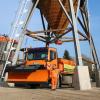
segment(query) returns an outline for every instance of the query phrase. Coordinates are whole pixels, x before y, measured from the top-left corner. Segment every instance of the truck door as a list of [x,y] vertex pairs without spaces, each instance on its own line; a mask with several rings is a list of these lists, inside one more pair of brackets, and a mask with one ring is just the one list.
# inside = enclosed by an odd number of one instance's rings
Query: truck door
[[49,55],[50,58],[48,59],[50,59],[49,62],[52,66],[54,66],[58,67],[57,59],[57,55],[56,51],[50,50]]

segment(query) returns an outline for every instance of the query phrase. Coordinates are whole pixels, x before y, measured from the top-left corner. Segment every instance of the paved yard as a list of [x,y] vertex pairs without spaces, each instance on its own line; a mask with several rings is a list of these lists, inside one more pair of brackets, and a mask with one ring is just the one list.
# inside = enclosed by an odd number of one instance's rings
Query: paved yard
[[92,90],[84,91],[74,90],[70,88],[60,89],[55,90],[57,91],[52,91],[49,89],[33,89],[17,88],[12,88],[0,87],[0,100],[100,100],[100,88],[92,88]]

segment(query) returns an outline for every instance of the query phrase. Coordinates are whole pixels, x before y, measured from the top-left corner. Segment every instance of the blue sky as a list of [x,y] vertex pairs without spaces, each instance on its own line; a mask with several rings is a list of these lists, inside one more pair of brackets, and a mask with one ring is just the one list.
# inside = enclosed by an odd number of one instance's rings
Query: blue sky
[[[14,16],[16,13],[17,7],[18,9],[19,0],[0,0],[0,34],[8,34],[11,26],[11,24],[13,20]],[[90,18],[90,29],[92,30],[90,30],[92,34],[94,41],[97,51],[99,57],[100,59],[100,38],[99,40],[100,36],[100,24],[99,26],[100,22],[100,0],[89,0],[89,4]],[[39,14],[37,11],[33,14],[35,15],[33,16],[29,26],[31,27],[28,27],[32,30],[36,30],[41,29],[41,21],[39,15]],[[59,53],[60,58],[62,56],[65,49],[67,49],[70,53],[72,57],[74,54],[73,44],[71,43],[64,43],[64,44],[60,46],[52,45],[50,46],[55,47],[56,47]],[[89,49],[88,43],[87,42],[85,43],[81,43],[81,45],[82,53],[88,55],[86,56],[91,56]],[[28,44],[29,45],[31,46],[32,45],[33,47],[40,46],[44,46],[44,44],[37,41],[38,42],[32,42],[32,44],[30,42],[30,40],[27,40]]]

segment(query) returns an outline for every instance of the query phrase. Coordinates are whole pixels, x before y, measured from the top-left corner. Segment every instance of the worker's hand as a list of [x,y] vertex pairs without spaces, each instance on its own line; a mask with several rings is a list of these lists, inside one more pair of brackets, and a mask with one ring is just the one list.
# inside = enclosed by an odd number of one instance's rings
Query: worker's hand
[[48,70],[52,70],[52,68],[51,64],[47,64],[47,68]]

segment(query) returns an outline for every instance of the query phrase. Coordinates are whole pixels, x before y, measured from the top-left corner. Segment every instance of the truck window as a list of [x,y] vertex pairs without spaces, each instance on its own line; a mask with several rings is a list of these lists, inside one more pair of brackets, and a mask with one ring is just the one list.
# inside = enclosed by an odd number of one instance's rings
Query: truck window
[[42,50],[38,50],[36,51],[28,52],[27,55],[27,59],[30,60],[46,60],[48,57],[48,51],[47,50],[41,51]]
[[33,53],[28,53],[28,57],[27,55],[28,59],[28,60],[32,60],[34,57]]
[[52,60],[56,59],[56,52],[52,51],[50,51],[50,60]]

